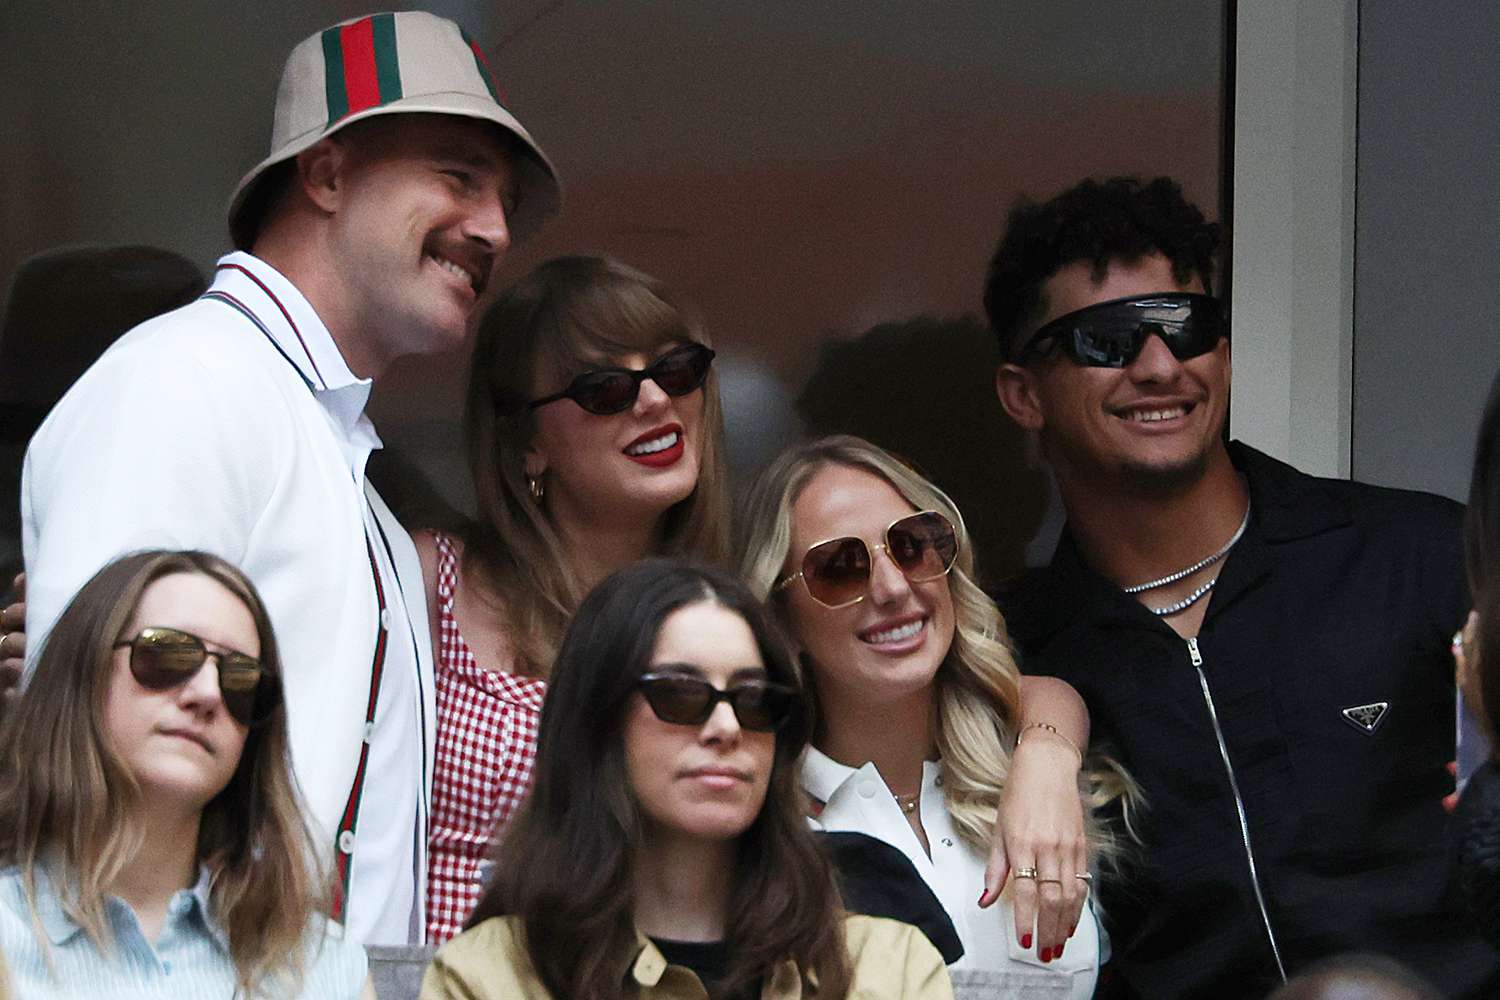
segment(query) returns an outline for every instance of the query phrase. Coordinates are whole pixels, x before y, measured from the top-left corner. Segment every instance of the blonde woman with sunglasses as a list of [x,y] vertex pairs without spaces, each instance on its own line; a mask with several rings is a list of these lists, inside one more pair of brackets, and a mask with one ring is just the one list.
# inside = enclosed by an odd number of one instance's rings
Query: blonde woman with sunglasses
[[[884,451],[856,437],[829,437],[784,452],[760,477],[749,498],[742,570],[757,594],[767,595],[792,637],[817,709],[812,745],[804,756],[800,779],[823,829],[869,834],[902,851],[943,906],[965,950],[953,967],[957,983],[965,974],[1019,996],[1061,985],[1070,997],[1085,998],[1093,994],[1100,956],[1100,933],[1091,909],[1080,909],[1092,878],[1085,838],[1039,840],[1002,829],[1007,810],[1040,811],[1033,795],[1049,799],[1055,814],[1073,813],[1081,832],[1084,822],[1078,787],[1080,724],[1022,718],[1020,677],[997,609],[974,582],[974,561],[959,513],[945,494]],[[1010,846],[1008,898],[991,910],[1003,873],[986,864],[996,839]],[[1117,776],[1090,805],[1124,790]]]
[[297,803],[288,758],[286,715],[280,692],[281,666],[266,610],[248,579],[226,562],[204,553],[145,552],[121,558],[98,572],[72,600],[49,635],[27,689],[6,713],[0,738],[0,835],[0,940],[16,996],[32,998],[335,998],[373,998],[363,950],[328,921],[327,883],[314,869],[314,849]]

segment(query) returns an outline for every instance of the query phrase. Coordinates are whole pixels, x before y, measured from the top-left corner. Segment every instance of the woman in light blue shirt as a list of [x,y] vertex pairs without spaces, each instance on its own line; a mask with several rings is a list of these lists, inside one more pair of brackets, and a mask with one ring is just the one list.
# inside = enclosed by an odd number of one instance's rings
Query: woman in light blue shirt
[[201,553],[146,552],[124,557],[101,570],[74,598],[50,634],[28,685],[0,727],[0,904],[0,937],[14,992],[19,997],[372,998],[364,951],[325,919],[327,894],[291,782],[277,648],[265,608],[248,579],[221,559]]

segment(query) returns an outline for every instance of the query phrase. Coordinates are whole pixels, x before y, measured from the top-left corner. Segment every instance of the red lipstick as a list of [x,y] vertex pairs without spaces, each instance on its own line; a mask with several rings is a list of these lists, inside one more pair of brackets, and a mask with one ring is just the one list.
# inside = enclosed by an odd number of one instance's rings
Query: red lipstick
[[[642,465],[653,468],[664,468],[673,465],[682,458],[685,450],[685,439],[680,424],[670,424],[650,430],[632,441],[622,451],[628,458]],[[655,451],[633,454],[632,449],[669,437],[674,439],[667,447]]]

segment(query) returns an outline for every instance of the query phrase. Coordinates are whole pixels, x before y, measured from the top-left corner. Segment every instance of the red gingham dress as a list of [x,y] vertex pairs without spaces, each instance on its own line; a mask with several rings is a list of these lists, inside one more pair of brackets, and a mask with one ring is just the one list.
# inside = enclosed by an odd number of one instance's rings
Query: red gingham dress
[[529,788],[536,750],[537,728],[546,685],[542,680],[517,676],[502,670],[480,668],[460,633],[453,613],[458,558],[450,537],[434,532],[439,555],[437,593],[441,637],[436,673],[437,736],[429,840],[427,944],[441,944],[458,933],[478,899],[482,887],[481,868],[496,830],[509,818]]

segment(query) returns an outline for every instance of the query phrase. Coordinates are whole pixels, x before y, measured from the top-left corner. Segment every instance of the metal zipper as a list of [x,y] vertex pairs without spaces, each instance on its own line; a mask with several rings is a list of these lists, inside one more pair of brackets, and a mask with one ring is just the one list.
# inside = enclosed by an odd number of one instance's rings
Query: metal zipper
[[1245,808],[1206,676],[1202,670],[1203,659],[1198,647],[1197,637],[1190,637],[1186,641],[1191,661],[1197,673],[1204,699],[1211,719],[1221,755],[1235,801],[1251,882],[1271,948],[1282,982],[1287,978],[1264,898],[1253,853]]

